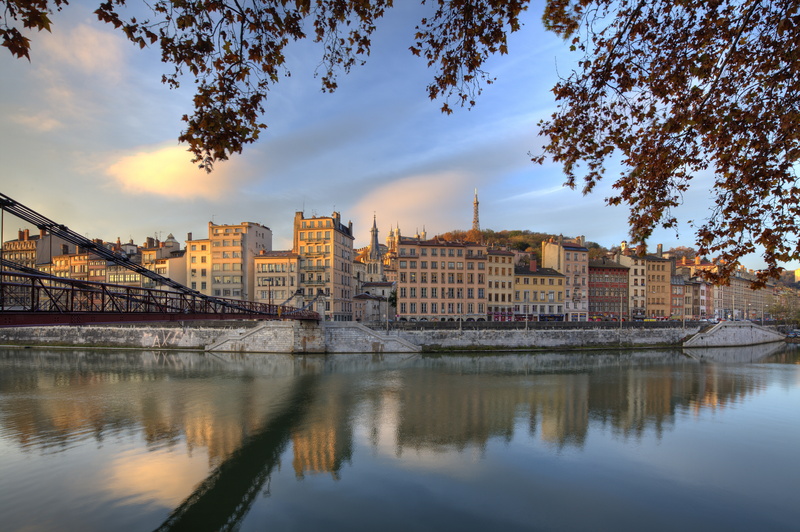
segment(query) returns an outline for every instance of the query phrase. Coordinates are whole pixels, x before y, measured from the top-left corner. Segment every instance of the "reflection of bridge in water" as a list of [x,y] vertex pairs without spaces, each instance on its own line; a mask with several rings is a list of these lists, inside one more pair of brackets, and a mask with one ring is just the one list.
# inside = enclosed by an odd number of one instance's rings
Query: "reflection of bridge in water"
[[0,258],[2,269],[0,273],[0,326],[61,325],[80,325],[97,323],[245,319],[320,320],[316,312],[283,305],[274,305],[208,296],[150,270],[121,254],[116,253],[0,193],[0,208],[3,213],[8,212],[46,232],[67,242],[99,258],[133,271],[163,289],[134,287],[59,277]]
[[258,433],[249,438],[207,477],[189,497],[170,514],[169,518],[156,530],[160,531],[199,530],[234,530],[247,513],[255,498],[267,481],[289,441],[293,431],[305,413],[312,399],[317,377],[309,374],[298,378],[294,384],[291,394],[280,411],[269,420]]

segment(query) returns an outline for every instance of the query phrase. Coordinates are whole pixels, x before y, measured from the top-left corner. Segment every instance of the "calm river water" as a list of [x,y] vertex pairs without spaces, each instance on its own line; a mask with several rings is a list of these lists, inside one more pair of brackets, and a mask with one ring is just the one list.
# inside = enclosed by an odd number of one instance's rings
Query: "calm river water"
[[664,351],[466,355],[341,355],[337,356],[215,355],[184,352],[0,349],[0,529],[5,531],[294,530],[356,531],[535,530],[793,531],[800,529],[800,353],[796,345],[778,345],[700,352]]

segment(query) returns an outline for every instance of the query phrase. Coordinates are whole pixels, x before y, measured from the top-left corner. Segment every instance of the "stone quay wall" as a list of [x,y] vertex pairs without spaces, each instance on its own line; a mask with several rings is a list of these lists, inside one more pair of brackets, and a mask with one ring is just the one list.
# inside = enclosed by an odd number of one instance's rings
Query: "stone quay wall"
[[726,322],[701,330],[699,326],[621,327],[582,324],[566,327],[521,329],[485,328],[431,328],[382,330],[351,322],[343,322],[244,321],[212,325],[192,326],[180,324],[105,326],[61,326],[0,328],[0,345],[37,345],[83,347],[119,347],[146,349],[174,349],[252,353],[403,353],[464,351],[612,348],[639,348],[672,346],[713,347],[752,345],[784,340],[781,333],[746,322]]
[[755,345],[783,341],[785,336],[774,329],[757,325],[748,321],[725,321],[717,324],[713,327],[694,336],[685,342],[685,347],[729,347],[745,345]]
[[516,350],[546,348],[580,348],[649,347],[680,346],[683,340],[699,331],[699,327],[685,328],[678,326],[674,328],[578,328],[556,329],[514,329],[508,330],[492,329],[397,331],[402,337],[421,347],[423,351],[490,350],[499,349]]

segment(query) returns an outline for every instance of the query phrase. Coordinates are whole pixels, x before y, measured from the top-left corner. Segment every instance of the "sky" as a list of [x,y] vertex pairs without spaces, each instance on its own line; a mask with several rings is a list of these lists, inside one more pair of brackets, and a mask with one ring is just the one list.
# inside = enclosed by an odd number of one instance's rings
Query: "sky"
[[[281,79],[269,93],[263,120],[268,126],[259,140],[209,174],[191,163],[191,155],[176,141],[183,127],[180,117],[191,112],[192,85],[172,91],[159,80],[168,69],[156,49],[138,49],[111,26],[98,22],[92,13],[97,1],[77,0],[52,17],[52,31],[32,34],[31,61],[16,59],[0,48],[0,160],[0,192],[87,237],[143,243],[147,237],[165,239],[170,232],[182,243],[191,231],[195,239],[207,236],[207,224],[256,222],[272,228],[274,249],[290,249],[293,214],[328,216],[335,210],[354,225],[355,247],[367,246],[374,215],[383,241],[392,227],[409,236],[425,229],[428,236],[472,226],[474,190],[479,192],[481,229],[517,229],[584,237],[609,248],[628,238],[627,208],[605,206],[611,183],[607,178],[589,195],[563,187],[564,175],[555,164],[534,165],[529,158],[542,150],[536,124],[556,111],[551,88],[576,59],[563,40],[543,30],[539,3],[534,2],[521,30],[509,38],[509,54],[492,58],[485,68],[497,81],[485,87],[473,109],[457,108],[451,116],[440,113],[441,102],[429,101],[425,88],[435,73],[408,51],[420,12],[415,2],[401,2],[379,24],[367,64],[341,75],[336,93],[323,93],[314,75],[322,50],[311,42],[291,47],[287,59],[292,75]],[[694,229],[686,222],[707,217],[710,180],[698,178],[676,213],[682,223],[677,230],[656,229],[649,243],[652,251],[660,242],[665,250],[678,245],[694,246]],[[12,239],[25,224],[6,215],[2,237]],[[750,268],[761,268],[761,259],[754,255],[743,262]]]

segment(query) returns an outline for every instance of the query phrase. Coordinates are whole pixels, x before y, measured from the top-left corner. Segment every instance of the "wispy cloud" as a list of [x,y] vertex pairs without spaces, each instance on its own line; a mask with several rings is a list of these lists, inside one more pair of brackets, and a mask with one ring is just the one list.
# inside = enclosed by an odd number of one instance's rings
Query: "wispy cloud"
[[39,132],[48,132],[63,127],[63,123],[59,120],[53,117],[48,113],[43,111],[35,114],[19,113],[15,113],[10,117],[12,121],[16,123]]
[[503,202],[526,201],[540,198],[544,196],[555,194],[561,192],[575,193],[573,191],[563,185],[556,185],[551,187],[529,191],[524,193],[510,196],[496,200],[499,202]]
[[54,31],[53,35],[41,39],[43,56],[47,58],[51,68],[57,66],[61,69],[66,68],[81,74],[103,79],[108,82],[116,83],[121,80],[125,63],[123,47],[125,41],[118,34],[92,27],[85,24],[81,24],[69,31],[63,32]]
[[114,179],[124,193],[136,195],[153,195],[182,200],[200,198],[211,200],[217,200],[232,196],[239,192],[232,167],[218,162],[213,173],[207,173],[190,162],[190,157],[185,146],[163,146],[142,150],[130,155],[123,155],[106,168],[106,174]]
[[[393,181],[377,188],[361,197],[352,209],[355,223],[358,227],[367,228],[372,225],[373,213],[377,210],[379,224],[382,226],[399,224],[403,234],[410,235],[425,227],[430,237],[436,233],[469,226],[472,214],[470,206],[472,189],[463,185],[472,181],[473,177],[462,172],[445,172],[413,175]],[[464,222],[453,226],[451,212],[463,205]]]

